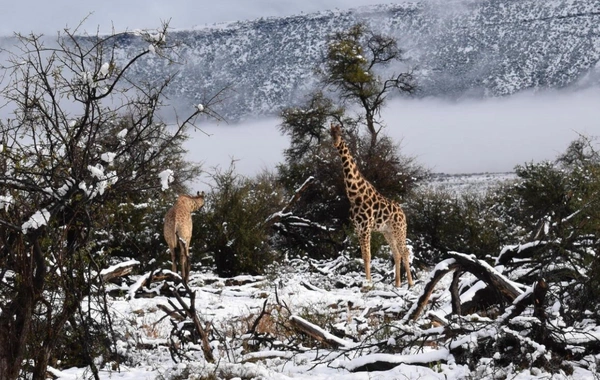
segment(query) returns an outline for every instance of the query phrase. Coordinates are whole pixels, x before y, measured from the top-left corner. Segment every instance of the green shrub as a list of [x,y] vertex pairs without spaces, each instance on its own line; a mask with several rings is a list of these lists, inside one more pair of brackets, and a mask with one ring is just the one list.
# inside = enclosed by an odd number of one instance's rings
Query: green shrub
[[192,248],[197,253],[199,242],[204,242],[204,246],[199,251],[213,255],[217,273],[221,276],[233,276],[241,274],[262,275],[268,266],[279,256],[272,247],[271,236],[272,226],[268,221],[269,216],[281,209],[283,205],[281,192],[274,187],[274,181],[270,175],[265,174],[255,179],[249,179],[235,173],[233,164],[226,172],[217,171],[213,176],[215,185],[212,191],[207,194],[205,206],[202,210],[194,229],[194,240],[197,246]]
[[489,195],[472,192],[453,193],[449,190],[424,188],[414,192],[408,200],[405,209],[408,220],[408,236],[413,242],[417,259],[428,265],[434,265],[442,259],[447,251],[457,251],[470,253],[482,257],[499,252],[502,245],[506,243],[506,235],[504,226],[491,207],[491,199]]

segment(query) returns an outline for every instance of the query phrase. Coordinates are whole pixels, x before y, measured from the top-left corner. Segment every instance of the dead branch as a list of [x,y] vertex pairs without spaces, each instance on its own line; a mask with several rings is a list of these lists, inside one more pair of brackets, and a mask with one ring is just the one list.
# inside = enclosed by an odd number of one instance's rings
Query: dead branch
[[518,258],[522,259],[525,258],[532,258],[541,251],[545,249],[549,243],[545,241],[534,241],[529,243],[525,244],[506,246],[502,251],[496,260],[496,265],[505,265],[512,261],[513,259]]
[[452,313],[456,315],[461,315],[461,307],[459,289],[459,284],[460,276],[462,275],[462,271],[456,270],[453,275],[453,279],[450,288],[452,308]]
[[[523,292],[518,288],[508,278],[497,271],[487,263],[477,259],[473,256],[454,252],[449,252],[451,258],[443,261],[437,265],[417,302],[405,316],[404,320],[416,320],[422,313],[437,283],[448,273],[454,270],[458,271],[459,275],[455,276],[452,283],[457,286],[458,279],[463,273],[467,272],[471,273],[488,286],[493,289],[511,304]],[[458,294],[453,294],[453,312],[460,311],[461,308]]]
[[[183,321],[185,318],[185,316],[181,314],[180,310],[171,310],[168,306],[161,304],[157,304],[157,308],[161,310],[166,313],[166,316],[170,317],[178,321]],[[165,318],[162,318],[158,321],[160,321]]]
[[474,256],[462,254],[457,252],[448,252],[459,264],[462,269],[471,273],[477,277],[478,279],[495,288],[506,298],[508,302],[512,302],[517,297],[522,294],[522,291],[515,286],[508,278],[497,271],[484,261],[476,259]]
[[256,336],[257,332],[257,328],[261,320],[264,316],[269,314],[266,309],[268,299],[265,299],[265,301],[263,304],[262,310],[258,317],[255,320],[252,326],[248,332],[252,334],[252,336]]
[[287,215],[292,207],[300,198],[302,193],[311,185],[315,178],[311,176],[297,189],[284,208],[268,217],[265,223],[267,226],[271,226],[275,224],[280,221],[282,217]]
[[[173,283],[175,284],[182,283],[182,279],[178,274],[169,270],[159,269],[152,272],[147,273],[141,277],[139,281],[130,287],[129,292],[134,298],[151,298],[162,295],[167,297],[171,296],[172,288],[169,283]],[[151,288],[151,284],[161,282],[161,283]],[[177,288],[180,289],[185,294],[185,288]]]
[[548,285],[544,279],[540,279],[536,285],[533,292],[534,317],[538,318],[543,324],[546,320],[546,316],[544,308],[545,298],[548,291]]
[[420,297],[409,311],[404,318],[404,321],[409,320],[416,320],[422,313],[437,283],[448,273],[455,269],[459,268],[459,264],[453,259],[449,259],[443,261],[436,266],[430,277],[429,282],[425,286]]
[[215,361],[208,339],[208,333],[210,326],[207,322],[206,328],[203,327],[195,308],[195,299],[196,293],[190,289],[188,285],[184,282],[183,285],[190,297],[190,305],[189,307],[179,294],[179,293],[176,289],[172,289],[172,293],[176,298],[181,308],[193,323],[195,330],[199,335],[204,356],[207,362],[214,363]]

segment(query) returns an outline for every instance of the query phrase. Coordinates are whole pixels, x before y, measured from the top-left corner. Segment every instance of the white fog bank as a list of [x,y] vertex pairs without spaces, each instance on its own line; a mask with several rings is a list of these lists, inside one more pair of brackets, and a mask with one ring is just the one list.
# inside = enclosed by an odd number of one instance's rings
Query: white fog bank
[[[455,173],[505,172],[513,170],[516,165],[534,161],[553,160],[580,134],[591,136],[600,136],[600,88],[575,92],[550,92],[534,94],[520,94],[509,97],[478,100],[449,101],[437,99],[392,100],[381,113],[386,123],[385,132],[400,144],[402,154],[416,157],[418,162],[436,172]],[[216,165],[226,170],[233,157],[238,173],[248,176],[253,176],[265,169],[272,169],[283,160],[282,152],[289,144],[287,137],[280,134],[278,127],[281,119],[270,118],[262,120],[246,122],[235,125],[201,125],[210,136],[195,131],[187,145],[190,160],[203,163],[204,170],[210,172]],[[208,181],[208,176],[204,173],[198,185],[204,187],[201,183]]]
[[430,168],[435,172],[456,173],[499,172],[512,171],[516,165],[532,161],[554,160],[580,134],[591,136],[600,136],[600,89],[593,89],[573,93],[561,92],[530,94],[519,94],[510,97],[452,102],[433,99],[398,101],[391,103],[383,113],[387,125],[386,132],[398,141],[402,140],[401,149],[405,154],[417,156],[418,161]]

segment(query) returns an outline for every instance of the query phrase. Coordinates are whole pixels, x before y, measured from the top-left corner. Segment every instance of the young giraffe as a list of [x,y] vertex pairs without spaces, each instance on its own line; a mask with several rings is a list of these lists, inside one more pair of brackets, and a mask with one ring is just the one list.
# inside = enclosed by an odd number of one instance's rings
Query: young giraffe
[[177,263],[175,249],[179,246],[179,257],[182,276],[184,283],[188,282],[190,268],[189,257],[189,249],[192,233],[192,222],[191,213],[201,208],[204,204],[204,192],[198,192],[196,196],[180,195],[172,208],[169,209],[165,216],[164,225],[164,237],[169,247],[172,263],[172,271],[177,273]]
[[377,231],[382,233],[392,250],[395,264],[395,286],[399,287],[401,282],[400,275],[400,266],[403,261],[409,287],[413,286],[409,260],[409,251],[406,245],[406,236],[407,226],[405,214],[399,204],[382,196],[361,174],[354,159],[351,154],[348,147],[342,138],[342,131],[340,125],[331,124],[331,134],[333,145],[337,148],[342,160],[346,193],[351,204],[350,215],[360,240],[361,250],[365,268],[367,281],[371,281],[370,263],[371,255],[370,249],[371,231]]

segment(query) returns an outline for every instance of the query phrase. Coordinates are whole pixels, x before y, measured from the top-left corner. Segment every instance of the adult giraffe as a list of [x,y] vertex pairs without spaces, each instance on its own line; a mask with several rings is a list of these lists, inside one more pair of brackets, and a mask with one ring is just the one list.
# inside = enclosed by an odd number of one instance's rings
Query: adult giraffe
[[190,266],[189,259],[189,249],[192,233],[192,222],[191,213],[201,208],[204,204],[204,192],[198,192],[196,196],[184,195],[180,195],[171,209],[166,213],[164,223],[164,237],[169,247],[172,263],[172,271],[177,273],[177,262],[175,250],[179,246],[179,254],[180,264],[183,281],[187,284],[189,277]]
[[352,156],[348,147],[342,137],[342,130],[340,125],[332,124],[330,131],[333,144],[337,149],[342,160],[346,193],[350,202],[350,215],[360,242],[362,256],[365,267],[367,281],[371,282],[370,258],[371,260],[370,244],[372,231],[381,232],[390,246],[393,254],[395,266],[395,286],[399,287],[401,283],[400,272],[400,265],[403,263],[407,278],[409,287],[413,287],[413,280],[411,275],[409,258],[410,253],[406,245],[406,237],[407,227],[406,216],[398,203],[382,196],[369,181],[364,178],[357,166],[356,162]]

